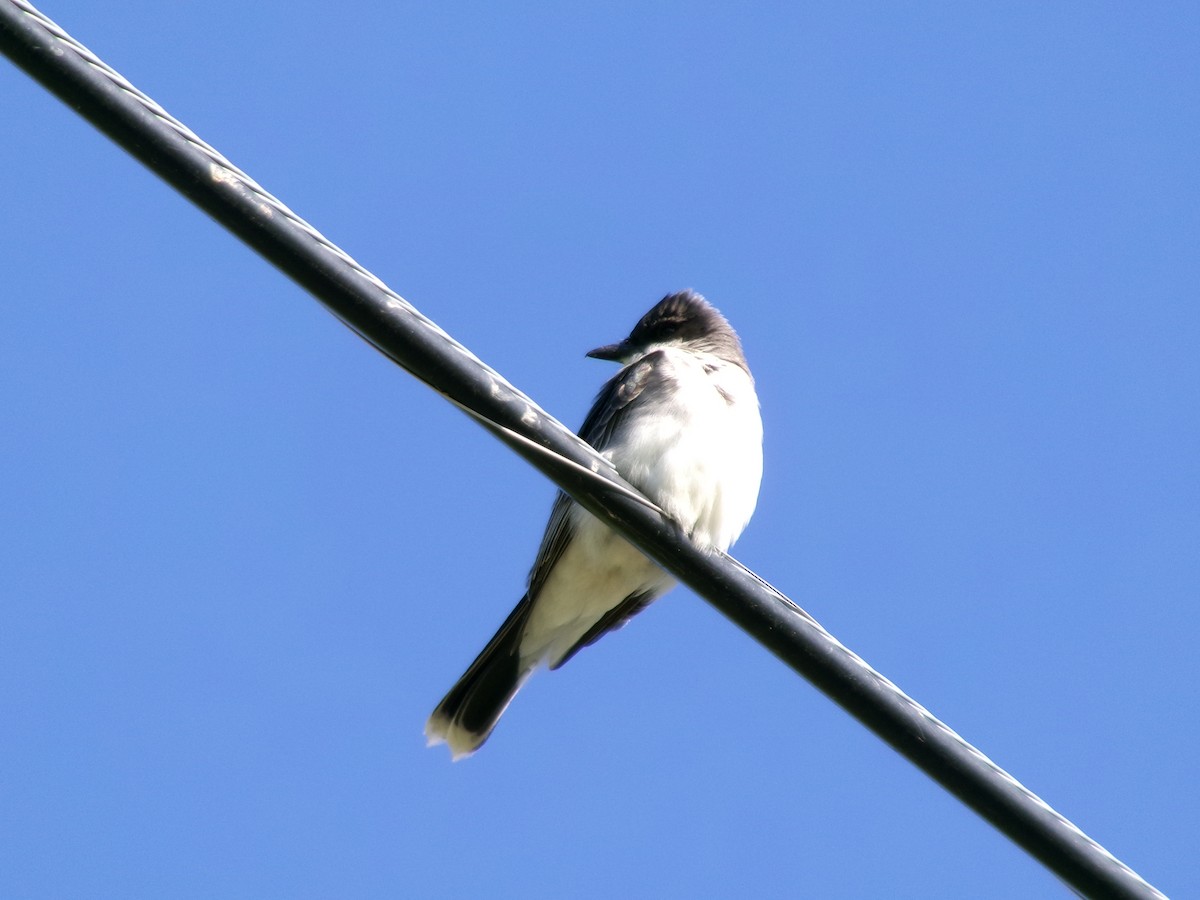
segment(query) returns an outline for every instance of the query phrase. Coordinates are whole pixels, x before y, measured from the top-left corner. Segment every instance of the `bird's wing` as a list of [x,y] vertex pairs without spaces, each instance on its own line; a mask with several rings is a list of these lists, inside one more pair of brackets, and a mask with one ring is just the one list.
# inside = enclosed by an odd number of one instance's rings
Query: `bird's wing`
[[572,501],[568,495],[560,491],[556,497],[538,553],[529,575],[527,597],[536,599],[553,568],[573,538],[574,527],[568,514]]
[[[610,442],[614,433],[626,416],[632,403],[649,388],[652,395],[662,396],[672,380],[664,351],[656,351],[625,367],[602,388],[578,433],[580,437],[597,450],[603,452]],[[529,598],[536,598],[553,568],[574,536],[574,529],[569,512],[573,501],[561,491],[555,500],[540,548],[529,576],[528,591]]]
[[648,389],[651,396],[667,396],[674,381],[670,364],[664,351],[656,350],[624,368],[601,389],[579,432],[579,436],[600,452],[605,450],[611,442],[612,436],[626,416],[632,403]]

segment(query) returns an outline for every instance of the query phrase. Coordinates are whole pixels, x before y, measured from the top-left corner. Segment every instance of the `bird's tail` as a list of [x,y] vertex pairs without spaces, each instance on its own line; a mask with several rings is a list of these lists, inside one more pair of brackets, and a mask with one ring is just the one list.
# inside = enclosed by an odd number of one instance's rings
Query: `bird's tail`
[[473,754],[487,740],[504,711],[536,666],[537,661],[525,661],[521,659],[520,646],[530,606],[527,596],[519,603],[499,630],[463,675],[436,707],[426,724],[425,735],[430,746],[446,742],[455,761]]

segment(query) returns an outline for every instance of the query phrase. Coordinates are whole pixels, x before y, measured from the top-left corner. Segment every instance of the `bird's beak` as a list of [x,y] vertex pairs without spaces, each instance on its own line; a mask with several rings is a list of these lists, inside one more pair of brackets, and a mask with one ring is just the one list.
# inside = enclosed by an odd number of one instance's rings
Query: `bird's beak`
[[625,341],[619,343],[607,345],[589,351],[586,355],[587,357],[611,361],[621,361],[628,353],[629,349]]

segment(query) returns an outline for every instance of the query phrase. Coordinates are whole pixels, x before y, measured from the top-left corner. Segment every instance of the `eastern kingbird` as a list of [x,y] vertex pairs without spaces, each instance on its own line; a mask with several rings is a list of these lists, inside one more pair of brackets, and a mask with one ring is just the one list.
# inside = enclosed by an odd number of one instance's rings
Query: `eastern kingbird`
[[[592,350],[587,356],[622,363],[623,369],[602,388],[578,434],[611,461],[621,476],[655,502],[703,548],[727,549],[745,528],[756,506],[762,471],[762,424],[754,384],[737,335],[723,316],[698,293],[687,291],[669,295],[654,306],[621,342]],[[490,642],[431,714],[425,730],[430,745],[446,742],[456,760],[471,754],[482,745],[525,680],[543,662],[555,670],[580,650],[621,625],[675,585],[673,578],[562,492],[558,494],[528,581],[527,592]]]

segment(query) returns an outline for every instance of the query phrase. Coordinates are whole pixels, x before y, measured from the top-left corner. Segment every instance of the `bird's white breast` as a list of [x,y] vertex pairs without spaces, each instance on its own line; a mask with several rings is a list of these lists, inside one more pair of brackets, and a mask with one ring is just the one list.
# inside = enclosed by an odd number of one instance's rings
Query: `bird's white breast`
[[762,473],[762,421],[752,380],[744,368],[712,356],[667,347],[664,356],[676,388],[659,403],[643,396],[613,443],[604,449],[624,477],[654,500],[700,544],[726,550],[742,532],[755,509]]

